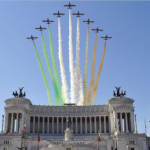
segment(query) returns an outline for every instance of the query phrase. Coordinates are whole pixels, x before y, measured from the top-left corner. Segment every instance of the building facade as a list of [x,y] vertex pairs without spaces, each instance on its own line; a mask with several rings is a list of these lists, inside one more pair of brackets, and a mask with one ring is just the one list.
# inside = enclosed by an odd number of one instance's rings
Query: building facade
[[[0,150],[17,150],[16,146],[17,147],[27,147],[28,150],[37,150],[38,146],[38,130],[40,137],[39,149],[43,150],[47,150],[51,149],[56,150],[115,150],[150,150],[150,139],[144,133],[142,134],[138,133],[136,121],[136,117],[134,114],[134,105],[133,107],[134,100],[125,97],[119,96],[121,97],[115,97],[109,100],[106,105],[77,106],[49,106],[33,105],[29,99],[16,97],[18,98],[15,98],[5,100],[6,105],[1,134],[0,135]],[[70,131],[67,130],[66,121],[69,115],[72,121],[71,130],[74,137],[70,140],[65,141],[65,135],[63,134]],[[100,132],[101,142],[98,142],[98,129]],[[28,129],[24,130],[24,124],[25,124]]]

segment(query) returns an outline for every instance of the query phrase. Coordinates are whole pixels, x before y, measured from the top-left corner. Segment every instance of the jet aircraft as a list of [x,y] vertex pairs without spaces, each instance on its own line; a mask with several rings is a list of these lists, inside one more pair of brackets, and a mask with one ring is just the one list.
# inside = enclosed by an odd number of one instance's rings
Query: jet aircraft
[[71,8],[77,6],[75,5],[71,5],[70,1],[68,5],[63,5],[66,7],[68,7],[68,9],[73,9]]
[[93,23],[94,23],[94,21],[90,21],[90,19],[86,20],[88,21],[82,21],[88,24]]
[[57,17],[61,17],[61,15],[66,15],[64,13],[60,13],[58,10],[58,13],[53,13],[53,15],[57,15]]
[[34,28],[37,29],[41,31],[45,30],[47,28],[43,28],[41,25],[39,28]]
[[79,13],[79,10],[77,13],[73,13],[73,15],[77,15],[75,16],[80,17],[81,15],[85,15],[83,13]]
[[49,18],[46,19],[48,20],[43,20],[43,22],[48,22],[45,24],[50,24],[55,21],[49,20]]
[[39,37],[33,37],[31,34],[31,37],[27,37],[27,39],[31,39],[33,41]]
[[103,31],[103,29],[99,29],[98,26],[96,29],[92,29],[94,32],[95,30],[97,34],[99,31]]
[[107,35],[104,37],[100,37],[103,38],[105,40],[107,40],[113,37],[108,37]]

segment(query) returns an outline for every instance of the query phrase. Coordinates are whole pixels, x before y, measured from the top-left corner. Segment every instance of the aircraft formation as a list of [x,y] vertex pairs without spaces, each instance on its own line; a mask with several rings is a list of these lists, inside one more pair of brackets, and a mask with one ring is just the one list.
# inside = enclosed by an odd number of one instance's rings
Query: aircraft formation
[[[69,1],[69,4],[63,6],[69,8],[69,59],[70,81],[70,98],[68,95],[69,91],[68,90],[67,82],[65,73],[65,69],[63,60],[61,40],[61,34],[60,17],[61,17],[66,14],[64,14],[59,11],[57,13],[53,13],[53,15],[58,17],[58,56],[60,65],[60,69],[61,85],[60,82],[59,75],[57,71],[57,67],[55,58],[54,53],[51,34],[50,27],[49,25],[55,21],[48,19],[41,21],[44,22],[48,24],[48,28],[43,27],[40,25],[41,26],[34,28],[37,30],[41,31],[42,42],[43,46],[44,54],[48,68],[48,69],[52,83],[54,88],[55,100],[55,105],[60,105],[72,103],[72,104],[83,105],[91,105],[92,94],[94,94],[94,104],[96,100],[96,95],[99,79],[103,64],[106,46],[106,40],[108,40],[112,38],[113,37],[108,36],[108,35],[100,37],[105,40],[105,42],[102,57],[97,75],[96,80],[94,79],[95,67],[96,50],[97,42],[97,33],[104,31],[98,27],[94,29],[92,29],[96,34],[95,42],[94,46],[93,55],[92,65],[91,80],[90,85],[88,91],[87,82],[87,68],[88,54],[89,32],[89,25],[93,23],[94,23],[94,21],[89,19],[85,20],[82,21],[88,25],[87,34],[86,49],[85,56],[84,75],[83,80],[82,82],[80,71],[80,65],[79,61],[80,61],[79,55],[80,47],[79,45],[80,41],[79,17],[83,16],[85,14],[78,11],[76,12],[78,13],[72,13],[72,15],[76,16],[77,18],[77,28],[76,49],[76,61],[74,61],[73,53],[72,40],[72,31],[71,14],[71,9],[77,5],[72,5]],[[52,105],[52,101],[50,95],[50,90],[48,86],[48,84],[40,58],[38,51],[34,42],[34,40],[38,38],[31,35],[31,36],[26,38],[33,41],[34,46],[39,65],[41,70],[44,81],[46,86],[47,94],[49,100],[49,104]],[[48,29],[50,42],[51,55],[52,59],[53,71],[52,70],[48,57],[42,31],[46,30],[47,29]],[[75,70],[74,62],[76,62],[76,68]],[[83,81],[83,85],[82,87],[82,83]],[[76,77],[76,82],[75,80]]]
[[[65,5],[64,6],[64,7],[68,7],[68,9],[73,9],[71,8],[76,6],[77,5],[72,5],[69,1],[69,4]],[[60,13],[59,11],[56,13],[54,13],[52,14],[58,16],[56,17],[61,17],[61,16],[66,14],[62,13]],[[73,15],[75,15],[77,17],[83,16],[84,14],[79,12],[79,10],[77,13],[73,13]],[[46,19],[48,20],[43,20],[43,22],[47,22],[45,23],[50,24],[54,22],[53,20],[49,20],[49,18]],[[88,24],[89,26],[90,23],[94,23],[94,21],[92,21],[89,19],[84,21],[82,21]],[[96,29],[92,29],[94,32],[95,30],[97,34],[99,31],[103,31],[103,29],[99,29],[98,26]],[[45,30],[47,28],[43,28],[41,25],[39,28],[34,28],[37,29],[41,31]],[[108,37],[107,35],[104,37],[100,37],[103,38],[105,40],[107,40],[113,37]],[[32,38],[27,37],[29,38],[26,39],[31,39],[32,41],[38,38],[36,37],[35,39],[32,35]]]

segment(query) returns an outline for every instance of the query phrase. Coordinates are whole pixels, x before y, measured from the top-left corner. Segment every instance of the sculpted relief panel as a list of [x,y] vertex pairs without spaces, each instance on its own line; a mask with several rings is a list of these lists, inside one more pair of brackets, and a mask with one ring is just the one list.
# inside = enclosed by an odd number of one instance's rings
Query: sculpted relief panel
[[33,105],[35,106],[31,106],[28,111],[30,113],[34,112],[45,113],[95,113],[104,112],[108,112],[108,107],[106,106],[73,106],[69,107],[59,106],[39,106]]

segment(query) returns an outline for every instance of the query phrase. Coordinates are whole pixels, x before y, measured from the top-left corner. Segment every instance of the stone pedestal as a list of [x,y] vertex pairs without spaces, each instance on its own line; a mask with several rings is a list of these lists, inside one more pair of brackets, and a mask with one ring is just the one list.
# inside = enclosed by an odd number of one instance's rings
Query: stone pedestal
[[73,130],[72,130],[69,128],[68,127],[65,131],[65,135],[64,139],[65,141],[69,141],[73,140]]

